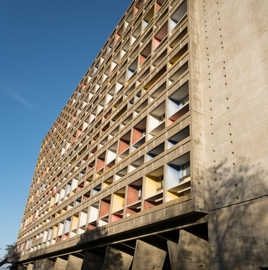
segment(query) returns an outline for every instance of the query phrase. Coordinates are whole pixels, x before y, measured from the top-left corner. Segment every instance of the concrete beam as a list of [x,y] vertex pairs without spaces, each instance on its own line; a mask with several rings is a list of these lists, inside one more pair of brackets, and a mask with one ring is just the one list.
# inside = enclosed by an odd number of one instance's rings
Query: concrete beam
[[68,261],[64,259],[60,258],[57,258],[55,263],[54,266],[54,270],[65,270],[67,266]]
[[95,269],[101,269],[101,268],[103,264],[103,257],[97,254],[91,252],[87,252],[85,255],[82,266],[82,270]]
[[83,259],[80,258],[73,255],[69,255],[66,270],[81,270],[83,262]]
[[104,264],[102,268],[102,270],[129,270],[130,268],[133,257],[130,255],[124,252],[118,250],[114,248],[108,247],[107,247],[105,255]]
[[165,251],[154,246],[144,242],[140,240],[138,240],[137,239],[135,252],[133,262],[132,270],[146,270],[151,269],[158,270],[162,270],[166,256],[166,251]]

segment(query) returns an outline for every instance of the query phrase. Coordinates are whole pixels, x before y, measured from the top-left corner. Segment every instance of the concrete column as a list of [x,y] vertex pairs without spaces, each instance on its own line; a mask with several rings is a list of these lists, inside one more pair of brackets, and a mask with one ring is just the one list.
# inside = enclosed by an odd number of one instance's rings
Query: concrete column
[[81,270],[83,262],[83,259],[80,258],[73,255],[69,255],[66,270]]
[[61,258],[57,258],[55,263],[54,266],[54,270],[65,270],[67,266],[67,260]]
[[104,264],[102,268],[102,270],[129,270],[131,265],[132,259],[133,257],[130,255],[126,253],[110,247],[107,247],[105,255]]
[[193,234],[183,230],[180,231],[179,243],[177,249],[177,255],[176,270],[180,270],[181,269],[185,270],[208,269],[209,253],[209,246],[207,241],[201,238],[200,238]]
[[162,270],[164,263],[166,255],[166,251],[165,251],[154,246],[144,242],[140,240],[137,240],[133,262],[132,270],[147,270],[151,269],[158,270]]
[[33,264],[28,264],[26,269],[29,270],[33,270]]
[[54,268],[54,262],[52,260],[46,259],[40,259],[42,260],[38,260],[34,262],[33,270],[53,270]]
[[169,257],[171,270],[176,270],[177,256],[177,252],[178,252],[177,250],[178,244],[172,241],[168,240],[167,242],[168,250]]
[[95,269],[93,270],[101,269],[104,260],[103,256],[98,256],[100,255],[91,252],[87,252],[85,255],[83,262],[82,269],[83,270],[84,270]]

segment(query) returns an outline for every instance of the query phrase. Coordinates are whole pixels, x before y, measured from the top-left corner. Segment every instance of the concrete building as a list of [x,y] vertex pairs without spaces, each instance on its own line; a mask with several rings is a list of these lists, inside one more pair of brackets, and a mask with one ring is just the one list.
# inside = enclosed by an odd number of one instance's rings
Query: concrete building
[[83,78],[45,138],[42,144],[17,242],[21,269],[131,269],[135,270],[166,269],[268,269],[268,182],[267,175],[268,153],[268,15],[268,0],[134,0]]

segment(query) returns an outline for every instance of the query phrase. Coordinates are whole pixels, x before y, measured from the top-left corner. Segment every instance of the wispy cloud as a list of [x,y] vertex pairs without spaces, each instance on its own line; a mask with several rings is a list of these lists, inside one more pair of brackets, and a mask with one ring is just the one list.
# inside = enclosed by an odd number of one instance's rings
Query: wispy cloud
[[9,92],[6,92],[7,95],[19,104],[28,109],[32,110],[34,107],[34,105],[32,103],[19,93],[15,91],[11,90],[7,91]]

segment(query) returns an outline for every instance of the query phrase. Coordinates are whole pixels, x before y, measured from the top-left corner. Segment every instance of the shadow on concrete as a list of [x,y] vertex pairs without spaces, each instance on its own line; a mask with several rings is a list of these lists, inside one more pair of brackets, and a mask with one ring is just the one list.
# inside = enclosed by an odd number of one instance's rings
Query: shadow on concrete
[[268,239],[267,235],[268,221],[267,209],[268,203],[267,197],[268,193],[268,181],[267,177],[268,173],[263,169],[260,164],[252,164],[243,158],[240,158],[237,163],[230,166],[226,160],[222,162],[203,173],[203,181],[207,184],[206,195],[206,202],[209,213],[209,230],[210,253],[210,269],[220,270],[231,269],[261,269],[268,266]]
[[[49,270],[53,269],[56,262],[56,258],[60,258],[68,263],[68,256],[71,255],[83,260],[81,268],[80,269],[77,265],[77,269],[88,270],[86,269],[105,270],[114,270],[112,269],[121,270],[126,270],[126,263],[124,263],[124,255],[119,250],[115,249],[107,243],[107,229],[104,225],[104,227],[98,227],[92,230],[88,230],[84,233],[80,235],[80,239],[76,246],[55,252],[49,254],[49,256],[42,252],[42,253],[38,250],[31,253],[31,258],[36,258],[32,262],[30,258],[25,263],[29,263],[33,265],[32,268],[34,270]],[[26,269],[20,264],[16,264],[17,259],[18,261],[19,256],[17,255],[14,265],[13,270],[18,269]],[[61,243],[64,244],[67,240],[66,240]]]
[[81,269],[84,270],[88,269],[113,270],[124,270],[128,269],[128,263],[126,263],[125,258],[126,254],[125,254],[119,249],[115,248],[111,245],[107,245],[107,241],[105,239],[108,233],[106,227],[98,227],[93,230],[89,230],[80,236],[80,240],[78,245],[84,249],[83,253],[84,257],[83,265]]
[[[174,241],[174,244],[179,243],[178,248],[175,248],[176,254],[181,253],[179,256],[174,258],[180,264],[174,263],[172,267],[168,261],[164,264],[163,269],[181,270],[196,269],[208,269],[219,270],[232,269],[237,270],[241,269],[245,270],[267,269],[268,263],[268,236],[267,232],[268,224],[267,206],[268,182],[267,177],[268,173],[258,164],[252,164],[245,159],[240,158],[235,165],[231,164],[226,160],[210,168],[202,173],[202,180],[204,184],[204,188],[200,188],[198,196],[205,198],[209,218],[208,227],[206,223],[201,224],[187,228],[178,232],[178,236],[179,242]],[[133,254],[128,253],[120,244],[114,244],[112,235],[108,236],[108,228],[106,226],[88,230],[80,236],[80,240],[74,248],[70,249],[66,249],[66,254],[71,254],[83,259],[82,270],[90,269],[103,270],[124,270],[131,269],[132,259]],[[155,239],[142,239],[152,244],[156,242]],[[131,261],[126,263],[126,255],[131,256]],[[67,261],[68,255],[58,255],[63,258]],[[193,247],[195,251],[193,256],[192,250],[186,247]],[[179,248],[180,243],[183,243],[185,248]],[[207,263],[204,259],[207,254]],[[135,244],[131,246],[135,249]],[[205,252],[207,246],[208,253]],[[163,239],[169,239],[168,236]],[[167,246],[163,249],[167,250]]]

